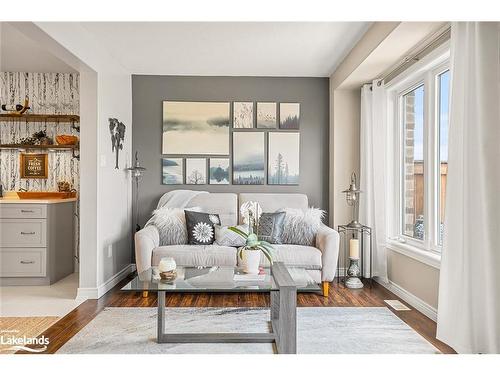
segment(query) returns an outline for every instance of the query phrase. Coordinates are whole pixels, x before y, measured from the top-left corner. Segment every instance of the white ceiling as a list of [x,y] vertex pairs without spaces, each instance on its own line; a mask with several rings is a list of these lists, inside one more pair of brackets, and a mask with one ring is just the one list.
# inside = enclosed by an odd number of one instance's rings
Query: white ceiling
[[61,73],[72,72],[76,72],[71,67],[41,47],[35,42],[26,36],[9,23],[0,22],[0,71],[31,72],[57,72]]
[[86,22],[82,24],[123,67],[134,74],[171,75],[269,76],[289,76],[322,77],[329,76],[371,25],[366,22],[328,22],[324,23],[306,22],[293,23],[263,22],[238,23],[234,22],[154,22]]

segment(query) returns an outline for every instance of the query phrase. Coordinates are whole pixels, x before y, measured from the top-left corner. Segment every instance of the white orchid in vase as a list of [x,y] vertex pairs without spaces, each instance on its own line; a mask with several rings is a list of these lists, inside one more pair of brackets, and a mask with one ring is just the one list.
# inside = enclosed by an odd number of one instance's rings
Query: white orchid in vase
[[274,257],[274,248],[268,241],[259,240],[258,235],[258,221],[262,212],[260,205],[256,202],[247,202],[241,206],[240,210],[243,220],[249,227],[249,234],[236,227],[229,227],[229,229],[244,238],[246,242],[245,245],[238,249],[237,255],[241,260],[245,262],[245,272],[253,274],[257,274],[259,272],[260,252],[262,252],[272,265]]

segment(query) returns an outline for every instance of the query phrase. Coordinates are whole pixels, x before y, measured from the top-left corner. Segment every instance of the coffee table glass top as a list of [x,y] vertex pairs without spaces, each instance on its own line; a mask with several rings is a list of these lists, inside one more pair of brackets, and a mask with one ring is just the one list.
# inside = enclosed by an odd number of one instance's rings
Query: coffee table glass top
[[[177,267],[177,277],[174,281],[167,282],[160,279],[157,267],[151,267],[151,268],[138,274],[135,278],[124,286],[121,291],[145,291],[188,292],[264,292],[277,291],[278,289],[269,268],[264,268],[264,276],[263,280],[245,280],[245,275],[239,268],[231,267]],[[310,292],[319,291],[321,290],[304,268],[299,268],[287,267],[288,272],[297,286],[297,291],[304,292]],[[244,280],[235,279],[235,275],[243,278]]]

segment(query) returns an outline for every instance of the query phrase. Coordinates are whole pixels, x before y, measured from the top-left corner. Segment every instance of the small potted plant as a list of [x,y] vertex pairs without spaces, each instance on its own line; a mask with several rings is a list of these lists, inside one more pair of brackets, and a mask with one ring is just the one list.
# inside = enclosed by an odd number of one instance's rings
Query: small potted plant
[[[259,240],[258,235],[258,216],[253,214],[253,210],[247,210],[245,213],[248,221],[249,233],[247,233],[236,227],[229,227],[229,229],[244,238],[246,242],[244,246],[240,247],[237,252],[237,256],[244,262],[244,272],[250,274],[259,274],[260,255],[261,251],[271,264],[273,264],[273,256],[274,248],[268,241]],[[257,233],[254,233],[254,226]]]

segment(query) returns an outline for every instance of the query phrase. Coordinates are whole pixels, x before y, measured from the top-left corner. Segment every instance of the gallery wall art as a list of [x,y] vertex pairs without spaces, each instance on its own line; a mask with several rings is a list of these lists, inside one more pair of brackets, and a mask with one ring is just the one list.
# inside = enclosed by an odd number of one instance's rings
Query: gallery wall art
[[269,132],[268,155],[268,184],[281,185],[295,185],[299,184],[299,171],[300,149],[300,137],[299,133],[285,132]]
[[264,171],[265,165],[264,132],[233,132],[233,184],[244,185],[260,185],[264,184],[265,176]]
[[277,118],[277,106],[275,102],[257,102],[257,128],[269,129],[270,128],[276,128]]
[[195,155],[229,155],[230,102],[197,102],[163,101],[163,140],[162,153],[170,155],[192,154]]
[[162,184],[171,185],[184,184],[183,171],[183,158],[162,158]]
[[202,158],[187,158],[186,161],[186,184],[193,185],[202,185],[207,183],[207,177],[206,173],[207,169],[206,159]]
[[209,163],[210,163],[209,170],[209,184],[218,184],[225,185],[229,184],[229,158],[210,158]]
[[[221,185],[264,185],[266,181],[266,161],[267,163],[267,184],[272,185],[298,185],[300,173],[300,134],[288,130],[298,130],[300,125],[300,103],[286,102],[256,102],[233,102],[231,127],[231,107],[229,102],[209,102],[163,101],[163,154],[170,156],[162,159],[162,184],[177,184],[198,185],[202,184]],[[232,148],[229,141],[231,136]]]
[[239,128],[254,128],[254,102],[233,102],[233,127],[238,129]]
[[279,124],[280,129],[292,129],[299,130],[300,114],[300,103],[280,103],[280,126]]

